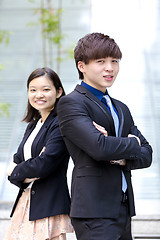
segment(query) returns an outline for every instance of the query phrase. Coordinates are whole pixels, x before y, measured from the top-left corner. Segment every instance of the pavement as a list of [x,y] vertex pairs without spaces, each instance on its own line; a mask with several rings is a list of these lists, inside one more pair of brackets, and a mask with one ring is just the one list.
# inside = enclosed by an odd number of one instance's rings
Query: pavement
[[[141,215],[143,216],[139,216],[133,217],[132,222],[132,232],[135,238],[135,240],[141,239],[145,240],[146,239],[155,239],[160,240],[160,215]],[[5,232],[6,232],[9,225],[10,219],[11,218],[9,218],[12,206],[12,203],[8,203],[4,202],[6,203],[0,203],[0,240],[3,240],[4,238]],[[73,233],[69,233],[71,234],[67,234],[67,240],[76,240],[75,234]]]

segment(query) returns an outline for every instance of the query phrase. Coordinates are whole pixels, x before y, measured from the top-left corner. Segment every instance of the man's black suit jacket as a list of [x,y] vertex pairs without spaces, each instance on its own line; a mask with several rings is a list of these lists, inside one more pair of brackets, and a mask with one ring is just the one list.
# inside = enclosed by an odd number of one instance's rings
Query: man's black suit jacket
[[[31,151],[32,153],[32,158],[26,161],[24,159],[23,149],[24,145],[30,134],[36,126],[36,122],[29,124],[26,130],[23,138],[20,144],[17,152],[14,156],[14,161],[17,165],[9,178],[10,182],[18,186],[20,190],[14,205],[11,215],[12,216],[18,201],[23,191],[28,185],[23,183],[26,178],[34,178],[36,177],[41,179],[35,181],[31,189],[31,193],[30,210],[29,219],[32,220],[42,219],[43,218],[63,214],[69,214],[70,208],[70,198],[68,189],[67,182],[66,174],[68,165],[69,155],[60,132],[59,127],[57,116],[53,116],[53,112],[51,112],[41,128],[33,142]],[[45,151],[40,155],[43,147],[46,147]]]
[[[131,171],[129,170],[148,167],[151,165],[152,157],[152,150],[146,139],[142,135],[134,124],[131,114],[127,106],[118,100],[112,99],[113,102],[118,112],[120,122],[119,129],[119,137],[115,137],[114,124],[110,114],[104,104],[99,99],[83,86],[77,85],[74,91],[67,95],[61,98],[58,107],[58,118],[60,125],[60,129],[65,141],[67,147],[75,165],[74,168],[72,177],[71,198],[71,209],[70,216],[78,218],[117,218],[119,213],[122,189],[122,183],[121,170],[123,169],[127,182],[128,186],[129,208],[130,216],[135,215],[134,199],[131,181]],[[108,131],[108,137],[106,137],[93,126],[93,121],[102,126]],[[126,166],[122,167],[118,165],[114,165],[109,162],[112,160],[119,160],[122,159],[126,159]],[[127,134],[133,134],[139,137],[141,142],[141,146],[139,146],[137,139],[133,137],[129,138]]]

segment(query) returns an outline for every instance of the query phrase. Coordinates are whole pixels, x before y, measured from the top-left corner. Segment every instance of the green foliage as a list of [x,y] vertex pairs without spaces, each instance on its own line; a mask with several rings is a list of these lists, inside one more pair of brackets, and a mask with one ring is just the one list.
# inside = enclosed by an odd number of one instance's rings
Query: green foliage
[[3,43],[8,44],[9,42],[9,40],[11,32],[10,31],[2,30],[0,28],[0,43],[1,43],[5,42]]
[[[53,67],[53,46],[57,47],[56,48],[57,54],[57,66],[59,65],[59,61],[61,58],[60,53],[61,43],[64,38],[64,36],[61,32],[60,25],[62,10],[61,8],[55,9],[51,6],[51,4],[50,0],[46,1],[42,0],[40,8],[36,8],[34,11],[35,14],[39,15],[37,22],[27,24],[31,26],[36,25],[40,25],[42,30],[42,42],[43,58],[44,66],[46,66],[50,65],[50,67]],[[49,50],[47,53],[47,48],[49,48]],[[45,8],[44,5],[48,5]]]
[[0,70],[2,70],[4,68],[2,64],[0,64]]
[[71,44],[73,45],[69,45],[71,46],[67,48],[69,49],[66,50],[66,59],[70,59],[68,58],[74,59],[74,50],[75,44]]
[[54,10],[54,11],[51,9],[46,9],[42,8],[41,11],[41,16],[39,20],[39,23],[43,25],[43,29],[42,32],[47,39],[55,44],[60,44],[61,40],[63,39],[63,35],[61,34],[59,26],[60,26],[60,18],[62,11],[62,9]]
[[0,117],[4,116],[5,114],[8,118],[9,114],[9,107],[12,106],[8,103],[0,103]]
[[[37,22],[32,22],[27,25],[31,26],[35,26],[40,25],[42,30],[42,44],[43,58],[43,62],[44,66],[48,66],[52,68],[56,69],[57,73],[61,72],[60,71],[60,62],[67,59],[72,58],[73,60],[73,48],[69,47],[64,50],[62,50],[62,42],[66,36],[62,34],[61,27],[61,18],[63,11],[61,7],[61,2],[59,2],[59,7],[55,8],[52,6],[54,1],[48,0],[41,0],[39,8],[34,9],[34,15],[35,13],[38,17],[38,18]],[[56,66],[53,66],[53,60],[56,55]],[[63,58],[62,56],[63,53]]]
[[[9,42],[11,32],[9,31],[4,30],[0,29],[0,44],[5,43],[7,45]],[[2,117],[4,115],[9,116],[9,109],[10,105],[9,103],[1,102],[0,105],[0,117]],[[4,68],[2,64],[0,64],[0,70],[2,70]]]

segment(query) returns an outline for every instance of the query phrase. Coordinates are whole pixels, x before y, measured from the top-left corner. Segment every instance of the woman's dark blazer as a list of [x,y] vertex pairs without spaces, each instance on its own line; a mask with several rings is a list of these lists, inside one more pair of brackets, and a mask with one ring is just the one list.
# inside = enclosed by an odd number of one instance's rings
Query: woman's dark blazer
[[[69,155],[63,140],[61,136],[58,123],[57,116],[53,116],[53,111],[52,111],[42,126],[36,137],[33,142],[31,150],[32,158],[25,161],[23,151],[24,144],[35,127],[37,122],[31,123],[28,126],[25,132],[22,142],[21,142],[17,152],[14,156],[14,161],[17,165],[9,178],[10,182],[18,186],[20,189],[12,211],[11,216],[12,216],[19,199],[22,194],[23,190],[29,185],[23,183],[26,178],[41,178],[33,183],[31,190],[31,196],[30,209],[29,220],[35,220],[57,215],[64,214],[69,214],[70,206],[70,198],[67,184],[67,180],[66,176],[69,158]],[[41,154],[43,147],[46,147],[45,151]]]

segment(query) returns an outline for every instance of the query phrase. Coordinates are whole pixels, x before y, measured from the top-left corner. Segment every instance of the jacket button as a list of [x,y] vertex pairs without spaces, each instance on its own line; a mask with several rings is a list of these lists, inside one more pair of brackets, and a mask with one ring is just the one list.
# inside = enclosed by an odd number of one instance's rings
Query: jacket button
[[32,189],[31,194],[34,195],[35,193],[34,189],[33,191]]

